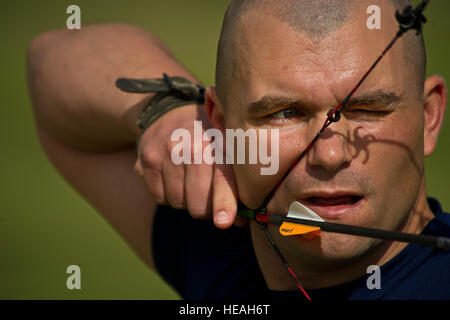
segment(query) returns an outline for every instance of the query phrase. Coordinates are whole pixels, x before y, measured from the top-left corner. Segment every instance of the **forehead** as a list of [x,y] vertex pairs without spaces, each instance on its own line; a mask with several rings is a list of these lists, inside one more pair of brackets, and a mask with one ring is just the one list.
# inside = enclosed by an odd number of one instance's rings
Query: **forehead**
[[[233,92],[234,102],[240,104],[257,100],[265,95],[281,95],[300,96],[304,100],[310,100],[316,103],[330,103],[330,99],[341,99],[356,83],[375,60],[397,31],[395,20],[386,18],[394,15],[393,8],[388,7],[383,9],[384,18],[381,30],[369,30],[366,26],[367,14],[365,10],[353,12],[354,17],[349,17],[348,22],[337,30],[320,39],[312,39],[304,32],[300,31],[272,16],[259,11],[250,11],[240,20],[234,53]],[[402,59],[400,42],[383,60],[364,85],[372,90],[388,88],[399,93],[403,91]]]

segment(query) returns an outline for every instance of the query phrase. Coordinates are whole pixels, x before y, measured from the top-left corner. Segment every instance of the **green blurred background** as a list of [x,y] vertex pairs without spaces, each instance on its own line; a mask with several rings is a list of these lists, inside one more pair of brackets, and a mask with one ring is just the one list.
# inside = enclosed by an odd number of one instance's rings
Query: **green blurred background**
[[[67,17],[66,8],[72,4],[80,5],[82,25],[95,22],[124,22],[140,26],[152,32],[163,40],[178,59],[199,79],[206,85],[214,83],[215,54],[223,15],[229,0],[139,0],[42,1],[2,1],[0,15],[1,63],[0,94],[0,143],[1,147],[0,168],[1,189],[0,214],[0,299],[178,299],[178,295],[140,261],[102,217],[67,184],[54,170],[41,149],[35,133],[25,75],[25,55],[27,46],[33,37],[47,30],[65,27]],[[428,58],[428,74],[438,73],[450,80],[449,41],[450,23],[447,15],[450,9],[450,0],[433,0],[427,11],[429,21],[425,29]],[[446,210],[450,210],[450,198],[447,193],[450,188],[450,124],[447,116],[437,150],[426,162],[429,194],[439,198]],[[82,290],[68,290],[66,286],[66,267],[73,264],[80,265]]]

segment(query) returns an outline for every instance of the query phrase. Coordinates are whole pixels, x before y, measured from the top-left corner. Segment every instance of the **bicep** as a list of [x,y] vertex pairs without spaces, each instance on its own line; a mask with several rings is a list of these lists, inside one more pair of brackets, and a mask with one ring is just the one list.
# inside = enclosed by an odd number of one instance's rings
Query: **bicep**
[[38,129],[39,138],[50,160],[62,176],[91,204],[102,214],[135,252],[149,267],[154,268],[150,242],[156,205],[146,188],[142,179],[134,172],[135,152],[132,147],[106,153],[91,153],[81,152],[67,147],[59,143],[48,135],[42,130]]

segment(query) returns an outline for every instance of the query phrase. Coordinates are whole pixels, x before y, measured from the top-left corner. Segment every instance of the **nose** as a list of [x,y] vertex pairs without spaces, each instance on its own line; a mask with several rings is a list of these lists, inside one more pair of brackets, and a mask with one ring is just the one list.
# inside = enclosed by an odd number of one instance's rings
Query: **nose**
[[321,168],[329,172],[337,171],[342,167],[347,165],[352,161],[352,156],[348,137],[345,133],[345,121],[344,119],[334,124],[326,129],[321,136],[315,143],[307,156],[307,165],[317,168]]

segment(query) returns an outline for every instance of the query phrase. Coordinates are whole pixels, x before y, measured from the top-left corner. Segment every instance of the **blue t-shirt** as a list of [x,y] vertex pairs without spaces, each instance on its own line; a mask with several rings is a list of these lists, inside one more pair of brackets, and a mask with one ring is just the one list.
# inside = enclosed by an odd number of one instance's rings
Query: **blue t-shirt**
[[[153,239],[153,251],[156,267],[161,276],[186,300],[237,300],[241,299],[288,300],[306,300],[299,291],[273,291],[268,289],[258,264],[253,247],[249,227],[238,228],[234,226],[226,230],[218,230],[210,220],[198,220],[191,218],[187,212],[160,206],[157,210],[154,224]],[[367,281],[371,274],[345,284],[332,287],[307,291],[312,300],[331,299],[335,300],[410,299],[450,299],[450,251],[410,244],[390,261],[379,268],[381,289],[368,289]],[[438,201],[430,198],[428,200],[435,217],[423,230],[422,234],[436,235],[450,237],[450,214],[443,212]]]

